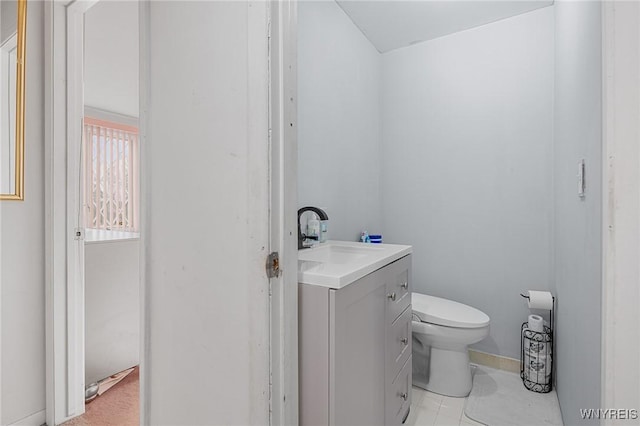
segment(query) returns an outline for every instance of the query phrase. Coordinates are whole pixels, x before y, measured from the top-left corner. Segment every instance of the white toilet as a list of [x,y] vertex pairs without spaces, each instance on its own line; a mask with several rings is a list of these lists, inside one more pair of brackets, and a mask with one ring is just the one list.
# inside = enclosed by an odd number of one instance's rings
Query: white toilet
[[443,395],[455,397],[466,397],[472,388],[472,378],[469,364],[468,345],[481,341],[488,336],[490,318],[480,310],[457,302],[414,292],[412,296],[413,326],[413,385]]

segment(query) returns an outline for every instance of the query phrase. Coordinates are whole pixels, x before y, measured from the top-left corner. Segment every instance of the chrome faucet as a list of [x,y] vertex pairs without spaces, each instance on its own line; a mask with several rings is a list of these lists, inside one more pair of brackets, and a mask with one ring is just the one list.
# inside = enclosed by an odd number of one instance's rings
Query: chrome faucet
[[298,212],[298,249],[308,248],[309,247],[304,245],[304,241],[310,239],[316,240],[319,238],[316,236],[308,236],[303,233],[302,234],[300,222],[301,216],[304,212],[310,211],[314,213],[318,216],[319,220],[328,220],[328,216],[323,210],[316,207],[307,206],[299,209]]

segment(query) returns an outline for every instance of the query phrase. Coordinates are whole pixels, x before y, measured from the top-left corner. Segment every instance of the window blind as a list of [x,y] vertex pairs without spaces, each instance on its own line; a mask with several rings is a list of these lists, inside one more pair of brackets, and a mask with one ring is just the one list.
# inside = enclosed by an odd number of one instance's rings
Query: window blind
[[139,228],[139,202],[138,131],[136,127],[85,117],[84,122],[83,165],[84,226],[87,228],[138,232]]

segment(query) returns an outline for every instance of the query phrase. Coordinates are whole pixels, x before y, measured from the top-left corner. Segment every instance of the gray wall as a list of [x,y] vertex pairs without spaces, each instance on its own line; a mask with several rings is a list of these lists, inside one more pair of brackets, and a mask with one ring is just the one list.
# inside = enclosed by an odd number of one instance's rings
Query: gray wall
[[45,409],[45,341],[44,228],[44,187],[43,82],[44,78],[43,69],[43,1],[30,1],[28,5],[26,77],[25,176],[25,202],[0,201],[0,242],[1,332],[0,336],[1,360],[1,395],[2,416],[0,424],[10,424]]
[[298,172],[299,206],[309,205],[326,208],[330,220],[329,235],[331,239],[356,240],[363,229],[375,234],[381,230],[381,214],[379,177],[380,161],[380,55],[335,2],[302,2],[298,3],[298,58],[299,130],[298,134],[299,162]]
[[[586,424],[579,416],[579,408],[600,407],[600,341],[601,260],[602,192],[601,111],[602,106],[601,89],[602,85],[601,64],[601,4],[597,2],[557,1],[555,7],[555,147],[554,151],[555,223],[555,282],[557,298],[556,358],[557,388],[565,425]],[[586,164],[587,191],[585,200],[578,199],[576,182],[577,162],[584,157]]]
[[138,1],[101,1],[89,9],[85,16],[84,99],[86,106],[138,118],[139,105],[139,26]]
[[417,291],[466,303],[487,313],[491,319],[490,337],[475,346],[478,350],[515,358],[520,358],[519,326],[530,313],[519,293],[528,289],[548,290],[553,278],[552,264],[553,8],[542,9],[384,54],[382,106],[383,140],[382,197],[385,241],[414,245],[414,287]]
[[17,0],[2,0],[0,3],[0,43],[3,43],[17,31]]
[[[94,383],[131,367],[139,365],[140,359],[140,240],[104,241],[90,241],[86,239],[85,245],[85,384]],[[91,231],[87,230],[86,236],[90,235]]]

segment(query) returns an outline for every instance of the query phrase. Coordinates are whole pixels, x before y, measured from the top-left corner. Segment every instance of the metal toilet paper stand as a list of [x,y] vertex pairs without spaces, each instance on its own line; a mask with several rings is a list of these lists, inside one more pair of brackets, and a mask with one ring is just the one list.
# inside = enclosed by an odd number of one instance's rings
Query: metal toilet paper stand
[[[553,345],[554,323],[555,297],[552,296],[553,304],[550,312],[550,321],[549,326],[543,325],[543,332],[539,332],[529,329],[528,322],[524,322],[521,327],[521,357],[520,376],[525,387],[529,390],[540,393],[547,393],[552,390],[553,378]],[[527,295],[521,294],[522,297],[529,299]]]

